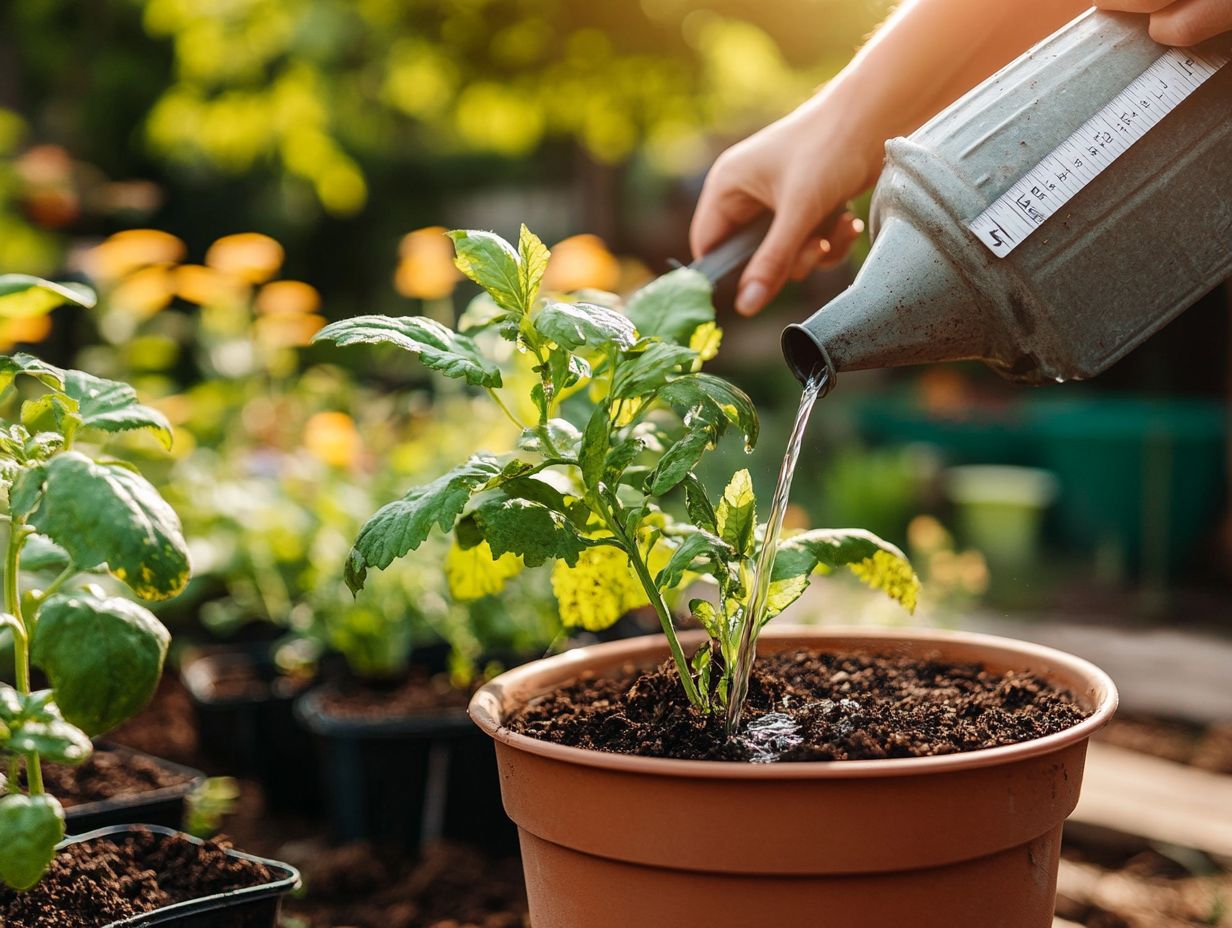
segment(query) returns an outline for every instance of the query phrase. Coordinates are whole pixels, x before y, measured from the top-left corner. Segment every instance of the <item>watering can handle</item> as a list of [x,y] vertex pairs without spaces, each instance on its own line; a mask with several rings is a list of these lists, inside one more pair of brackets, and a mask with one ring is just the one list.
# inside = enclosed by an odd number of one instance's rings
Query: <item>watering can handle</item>
[[[773,214],[766,212],[688,266],[701,273],[714,285],[733,272],[743,267],[751,258],[767,235],[773,220]],[[819,223],[819,229],[829,231],[842,214],[849,208],[844,202]]]

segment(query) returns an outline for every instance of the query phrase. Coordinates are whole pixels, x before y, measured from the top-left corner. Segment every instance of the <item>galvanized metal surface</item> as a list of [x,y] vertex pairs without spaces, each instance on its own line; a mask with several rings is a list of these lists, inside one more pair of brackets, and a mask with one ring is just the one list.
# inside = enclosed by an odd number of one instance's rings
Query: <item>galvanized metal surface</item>
[[980,358],[1011,379],[1037,383],[1093,377],[1140,344],[1232,272],[1232,66],[1224,67],[1006,258],[997,258],[966,228],[984,209],[1141,74],[1166,50],[1148,37],[1145,17],[1093,11],[1079,18],[958,101],[910,137],[887,142],[887,165],[873,200],[874,247],[853,286],[802,324],[784,332],[784,352],[794,371],[803,379],[826,354],[837,371]]

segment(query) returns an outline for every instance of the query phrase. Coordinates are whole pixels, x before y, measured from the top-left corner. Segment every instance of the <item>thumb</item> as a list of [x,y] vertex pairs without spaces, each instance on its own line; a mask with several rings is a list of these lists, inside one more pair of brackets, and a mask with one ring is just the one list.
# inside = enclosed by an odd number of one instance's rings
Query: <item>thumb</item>
[[788,278],[797,257],[814,224],[803,210],[776,213],[767,235],[749,263],[742,277],[736,300],[736,310],[743,315],[750,316],[761,310],[780,290]]

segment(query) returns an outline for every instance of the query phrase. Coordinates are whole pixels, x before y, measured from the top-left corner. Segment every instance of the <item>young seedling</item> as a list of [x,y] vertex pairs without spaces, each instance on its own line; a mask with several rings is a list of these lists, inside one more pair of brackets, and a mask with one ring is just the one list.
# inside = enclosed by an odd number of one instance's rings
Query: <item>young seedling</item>
[[[17,402],[17,421],[0,420],[0,487],[7,497],[2,518],[7,524],[0,633],[12,639],[16,686],[0,683],[0,826],[0,880],[20,891],[34,885],[45,871],[65,830],[60,802],[44,792],[41,761],[78,764],[92,753],[91,737],[115,727],[145,705],[158,685],[170,634],[148,610],[125,598],[106,595],[96,584],[78,582],[81,575],[109,573],[145,599],[165,599],[181,591],[189,575],[188,553],[177,516],[150,484],[126,463],[76,450],[75,441],[84,434],[148,429],[169,445],[172,430],[159,412],[141,405],[128,385],[54,367],[26,354],[0,357],[0,400]],[[19,293],[29,306],[47,298],[43,283],[29,278],[29,287]],[[51,688],[32,690],[32,665],[42,670]],[[41,588],[23,584],[23,577],[42,574],[53,578]],[[0,278],[0,313],[4,307],[6,278]],[[61,291],[58,295],[76,301],[75,291]]]
[[[733,385],[700,369],[720,346],[709,282],[696,270],[678,269],[642,288],[624,304],[608,293],[572,300],[539,293],[550,252],[525,226],[516,247],[490,232],[453,231],[457,268],[487,291],[486,311],[465,313],[459,332],[429,318],[363,316],[331,324],[316,337],[339,345],[386,344],[408,351],[433,370],[486,391],[522,431],[514,454],[481,454],[380,509],[360,531],[345,568],[353,592],[362,588],[369,569],[382,569],[422,544],[435,525],[455,538],[446,566],[455,594],[493,593],[522,568],[554,562],[552,579],[564,624],[602,630],[632,608],[649,604],[658,616],[688,700],[705,714],[725,706],[761,536],[749,472],[736,472],[716,505],[694,472],[699,460],[733,429],[751,450],[758,437],[758,418],[749,397]],[[774,568],[767,620],[800,596],[815,570],[848,566],[866,583],[913,607],[919,582],[900,551],[863,530],[820,530],[794,536],[782,543]],[[681,645],[669,606],[671,595],[699,576],[710,576],[718,587],[718,602],[694,600],[689,609],[713,641],[690,657]],[[512,342],[534,371],[525,405],[507,396],[506,375],[491,349],[501,340]],[[523,422],[513,410],[523,405],[535,415]]]

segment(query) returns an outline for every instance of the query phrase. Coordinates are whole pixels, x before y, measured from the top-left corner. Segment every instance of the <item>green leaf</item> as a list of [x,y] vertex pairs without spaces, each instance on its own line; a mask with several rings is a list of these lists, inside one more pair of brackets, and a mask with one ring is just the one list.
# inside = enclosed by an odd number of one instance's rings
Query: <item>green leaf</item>
[[95,305],[96,299],[94,292],[81,284],[61,284],[22,274],[0,274],[0,319],[21,319],[41,316],[61,305],[68,304],[89,308]]
[[648,493],[658,496],[665,494],[681,483],[692,471],[703,455],[718,439],[715,428],[702,423],[686,432],[685,435],[668,448],[646,479],[645,488]]
[[616,485],[620,480],[634,460],[646,447],[646,442],[643,436],[630,436],[619,441],[609,452],[603,465],[604,479],[611,485]]
[[756,526],[756,500],[750,474],[746,468],[735,473],[725,489],[717,510],[717,534],[743,556],[752,556]]
[[28,536],[21,553],[21,570],[36,572],[43,571],[62,571],[71,563],[66,551],[42,535],[36,533]]
[[345,580],[353,593],[362,589],[369,569],[383,570],[396,559],[419,547],[436,524],[444,533],[451,530],[474,492],[489,481],[499,477],[502,471],[499,461],[491,455],[479,454],[428,484],[411,490],[402,498],[384,506],[363,526],[350,553],[345,569]]
[[24,518],[34,511],[42,497],[46,475],[46,464],[40,464],[20,471],[9,490],[9,506],[11,515]]
[[126,467],[115,464],[98,464],[71,450],[58,455],[43,466],[43,496],[29,521],[39,532],[64,549],[76,565],[86,570],[106,563],[110,573],[127,583],[139,596],[148,599],[166,599],[179,593],[187,583],[190,571],[188,551],[177,515],[145,478]]
[[508,552],[521,556],[527,567],[536,567],[548,560],[562,560],[571,566],[576,564],[579,556],[589,543],[577,530],[566,516],[541,503],[523,499],[503,498],[482,504],[475,511],[476,520],[494,556],[498,558]]
[[702,273],[688,268],[679,268],[650,282],[631,296],[626,307],[626,314],[643,337],[653,336],[682,345],[688,345],[694,332],[698,327],[715,319],[711,284]]
[[78,728],[65,721],[53,698],[52,690],[42,690],[23,696],[11,687],[0,684],[0,750],[16,754],[38,753],[44,760],[64,764],[77,764],[89,757],[93,749],[90,738]]
[[485,290],[500,307],[523,315],[529,307],[526,299],[527,285],[530,279],[530,268],[524,273],[522,261],[517,251],[505,240],[492,232],[471,230],[455,230],[448,233],[455,246],[455,264],[462,273]]
[[909,611],[914,610],[921,585],[906,557],[898,548],[866,531],[857,529],[818,529],[795,536],[780,544],[776,553],[771,585],[799,578],[806,578],[817,568],[830,569],[847,567],[866,585],[884,592]]
[[720,378],[705,373],[689,373],[673,380],[663,388],[660,395],[663,400],[679,409],[695,409],[705,418],[725,426],[729,422],[737,427],[744,437],[746,451],[755,448],[759,433],[759,420],[751,399],[740,389]]
[[554,418],[547,421],[543,427],[526,428],[517,441],[517,448],[546,456],[552,454],[543,442],[540,428],[545,429],[549,439],[556,452],[567,457],[575,457],[583,436],[574,425],[565,419]]
[[547,268],[550,252],[538,237],[522,223],[519,233],[518,253],[519,257],[519,279],[524,307],[529,308],[534,302],[538,294],[542,278]]
[[64,838],[64,814],[59,802],[49,795],[30,796],[9,794],[0,797],[0,880],[19,891],[30,889],[39,881],[54,858],[57,844]]
[[83,592],[55,595],[42,604],[31,645],[31,660],[46,673],[54,691],[56,702],[65,719],[91,735],[103,734],[137,713],[153,696],[162,672],[170,637],[166,628],[147,609],[127,599]]
[[341,346],[360,344],[391,344],[416,356],[425,366],[452,378],[461,379],[475,386],[498,387],[503,383],[498,366],[482,356],[474,340],[469,336],[457,333],[433,319],[425,317],[393,317],[366,315],[336,322],[324,327],[314,338],[314,342],[329,341]]
[[57,390],[63,388],[64,371],[27,353],[18,353],[14,355],[0,355],[0,389],[6,389],[19,374],[24,374],[32,377],[49,387]]
[[630,348],[636,343],[636,333],[633,325],[627,318],[612,310],[593,304],[581,302],[575,303],[548,301],[533,319],[537,331],[561,347],[571,351],[584,348],[594,353],[614,348],[622,351]]
[[172,445],[172,428],[162,413],[139,403],[136,391],[128,384],[97,377],[81,371],[69,370],[64,374],[64,392],[77,403],[76,411],[85,427],[107,432],[147,429],[153,430],[167,449]]
[[700,599],[695,599],[690,601],[689,605],[692,616],[706,631],[711,638],[722,642],[725,637],[720,616],[714,605],[708,601]]
[[602,479],[610,440],[610,423],[608,406],[601,404],[594,409],[585,429],[579,453],[579,461],[585,485],[593,489],[598,487]]
[[717,535],[717,515],[704,487],[695,475],[690,474],[685,477],[685,505],[690,521],[696,526]]
[[625,358],[616,368],[610,395],[616,399],[639,397],[652,392],[665,384],[673,375],[677,374],[681,365],[692,363],[696,357],[695,353],[686,347],[662,342],[651,342],[642,353]]
[[685,574],[707,565],[716,577],[721,579],[728,569],[727,565],[737,558],[736,552],[722,539],[704,531],[699,530],[686,535],[672,554],[668,562],[655,578],[655,584],[661,590],[670,590],[679,586]]

